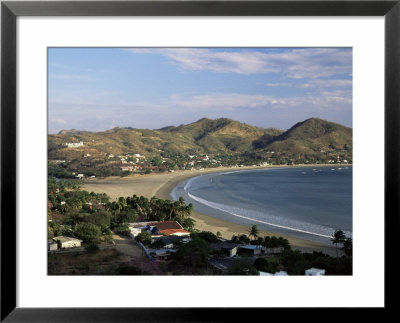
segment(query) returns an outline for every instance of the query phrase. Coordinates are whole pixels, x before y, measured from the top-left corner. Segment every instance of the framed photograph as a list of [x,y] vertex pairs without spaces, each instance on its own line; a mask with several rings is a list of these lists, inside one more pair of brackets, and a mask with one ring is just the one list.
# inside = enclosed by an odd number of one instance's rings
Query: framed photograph
[[391,257],[397,252],[394,237],[398,235],[399,109],[400,4],[396,1],[58,1],[3,1],[1,8],[1,77],[1,320],[8,322],[27,321],[82,322],[87,320],[110,321],[234,321],[234,313],[282,308],[373,308],[391,310],[394,304],[388,293],[398,282]]

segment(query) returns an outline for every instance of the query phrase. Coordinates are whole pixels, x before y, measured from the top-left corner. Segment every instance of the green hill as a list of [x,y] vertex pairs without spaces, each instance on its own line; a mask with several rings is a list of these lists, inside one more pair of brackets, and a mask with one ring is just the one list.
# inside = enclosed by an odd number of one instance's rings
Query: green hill
[[[103,132],[93,132],[73,130],[64,130],[56,134],[48,135],[48,160],[59,160],[74,161],[76,165],[87,164],[92,166],[110,160],[110,156],[141,154],[148,159],[159,157],[181,156],[194,155],[227,156],[234,161],[258,160],[269,161],[273,163],[300,162],[325,162],[333,158],[352,160],[352,129],[335,123],[316,118],[311,118],[296,124],[286,131],[272,128],[265,129],[253,126],[226,118],[212,119],[203,118],[193,123],[177,126],[169,126],[156,130],[128,128],[121,128],[117,127]],[[82,146],[69,148],[65,144],[83,142]]]
[[298,123],[288,130],[280,135],[275,137],[265,137],[255,142],[257,144],[255,148],[262,151],[273,151],[285,156],[289,156],[295,159],[318,159],[322,160],[330,157],[337,157],[337,155],[342,155],[342,159],[352,159],[352,129],[335,123],[316,118],[311,118]]

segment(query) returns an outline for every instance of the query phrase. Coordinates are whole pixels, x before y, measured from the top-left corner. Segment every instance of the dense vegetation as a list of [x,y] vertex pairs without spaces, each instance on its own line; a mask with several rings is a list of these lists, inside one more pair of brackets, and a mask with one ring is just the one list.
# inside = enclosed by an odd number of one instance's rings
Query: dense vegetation
[[79,189],[79,181],[73,180],[62,180],[58,182],[53,179],[49,179],[48,184],[48,232],[49,238],[62,235],[74,237],[81,239],[86,243],[90,245],[111,241],[112,231],[122,234],[129,235],[130,232],[127,224],[138,221],[153,221],[176,220],[187,230],[193,229],[195,222],[190,216],[192,208],[192,204],[186,205],[182,197],[177,201],[164,200],[153,197],[150,200],[143,196],[121,197],[116,201],[110,202],[109,197],[105,194],[90,193]]

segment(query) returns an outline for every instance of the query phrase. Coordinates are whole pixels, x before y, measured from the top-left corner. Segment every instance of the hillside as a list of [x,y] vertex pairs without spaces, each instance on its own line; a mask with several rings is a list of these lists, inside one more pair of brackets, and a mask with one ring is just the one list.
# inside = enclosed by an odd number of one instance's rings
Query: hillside
[[273,151],[292,158],[297,159],[301,158],[322,160],[331,156],[332,158],[341,155],[343,159],[352,159],[352,129],[341,125],[316,118],[311,118],[298,123],[288,130],[278,136],[274,137],[265,136],[257,141],[256,148],[262,156],[262,152]]
[[[79,158],[80,155],[89,153],[92,155],[103,156],[107,153],[115,155],[129,153],[140,153],[144,155],[159,155],[161,151],[181,153],[242,153],[253,149],[253,142],[266,134],[276,136],[284,132],[276,129],[261,129],[239,122],[224,118],[213,120],[204,118],[196,122],[178,127],[166,127],[162,129],[156,130],[125,128],[114,128],[105,132],[68,131],[64,130],[55,135],[48,135],[49,159],[70,159]],[[72,149],[62,145],[64,143],[84,141],[84,146]]]
[[[156,130],[117,127],[103,132],[91,132],[75,130],[64,130],[48,136],[48,160],[64,160],[72,163],[74,169],[78,171],[83,167],[99,167],[127,160],[132,164],[139,162],[133,155],[138,154],[146,158],[141,160],[139,164],[150,166],[160,166],[168,161],[171,167],[185,167],[190,161],[188,156],[209,156],[220,164],[253,164],[258,161],[276,164],[288,163],[327,162],[331,160],[352,160],[352,129],[341,125],[316,118],[311,118],[296,124],[286,131],[272,128],[265,129],[253,126],[226,118],[222,118],[213,120],[204,118],[193,123],[176,127],[169,126]],[[216,166],[203,163],[205,167]],[[127,157],[121,160],[121,156]]]

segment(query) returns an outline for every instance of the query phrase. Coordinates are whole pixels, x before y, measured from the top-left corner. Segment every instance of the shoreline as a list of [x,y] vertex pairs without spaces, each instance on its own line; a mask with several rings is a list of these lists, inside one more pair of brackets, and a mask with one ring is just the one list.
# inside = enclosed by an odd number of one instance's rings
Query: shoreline
[[[121,196],[127,197],[135,194],[139,196],[142,195],[149,198],[155,196],[161,199],[167,199],[171,200],[170,192],[181,182],[203,174],[231,171],[252,170],[276,168],[318,167],[336,167],[339,165],[323,164],[310,164],[308,165],[275,165],[259,167],[250,166],[246,167],[221,167],[209,169],[186,171],[177,171],[170,173],[139,175],[130,175],[126,177],[109,177],[102,179],[92,179],[85,181],[82,189],[90,192],[101,193],[106,193],[111,199],[115,199]],[[248,234],[249,226],[234,223],[222,220],[193,210],[191,216],[196,222],[195,228],[200,230],[209,231],[215,233],[220,232],[223,238],[227,239],[231,239],[234,234]],[[259,229],[259,236],[279,236],[288,239],[293,248],[305,252],[320,251],[333,256],[336,254],[335,247],[289,235]],[[350,164],[346,164],[346,166],[353,166]]]

